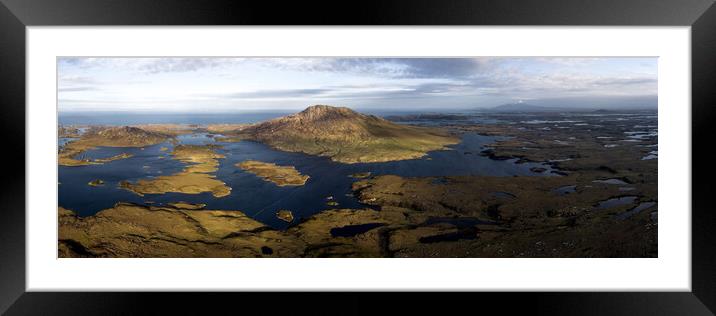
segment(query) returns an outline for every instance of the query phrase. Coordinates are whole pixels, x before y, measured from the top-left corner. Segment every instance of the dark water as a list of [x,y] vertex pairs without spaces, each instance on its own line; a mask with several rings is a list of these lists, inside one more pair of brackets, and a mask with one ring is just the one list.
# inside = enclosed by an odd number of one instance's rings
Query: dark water
[[642,202],[637,206],[629,210],[622,213],[616,215],[615,217],[618,219],[623,220],[631,217],[641,212],[642,211],[652,207],[656,205],[658,203],[654,202]]
[[366,232],[379,227],[387,225],[383,223],[368,223],[366,224],[350,225],[331,229],[330,232],[333,237],[350,237],[365,233]]
[[428,243],[447,242],[461,240],[471,240],[477,238],[477,228],[473,227],[466,227],[464,228],[460,228],[455,232],[423,237],[419,238],[419,243]]
[[451,217],[431,217],[425,221],[424,225],[429,225],[443,223],[451,224],[459,228],[463,228],[472,227],[478,225],[491,225],[496,223],[494,222],[486,221],[473,217],[461,217],[457,218]]
[[77,139],[75,138],[62,137],[58,138],[58,147],[61,148],[66,144],[72,141]]
[[598,183],[616,185],[626,185],[630,184],[620,179],[612,178],[612,179],[596,180],[592,181],[594,183]]
[[576,185],[565,185],[567,186],[562,186],[551,191],[554,193],[560,195],[565,195],[573,193],[577,192],[576,191]]
[[[422,159],[377,163],[346,164],[334,162],[327,158],[279,151],[256,142],[220,143],[202,133],[177,137],[180,144],[201,144],[214,143],[224,146],[217,151],[227,156],[221,160],[216,176],[232,188],[231,195],[215,199],[210,193],[195,194],[170,193],[155,195],[149,194],[142,197],[118,187],[120,180],[135,181],[180,172],[186,164],[172,159],[170,153],[174,145],[169,142],[143,148],[118,148],[102,147],[84,152],[83,157],[92,159],[105,158],[124,153],[132,153],[133,157],[103,164],[75,167],[59,166],[59,205],[73,210],[82,216],[92,215],[100,210],[112,207],[116,202],[128,202],[158,205],[169,202],[184,201],[194,203],[205,203],[207,209],[240,210],[260,221],[277,228],[286,228],[289,224],[276,218],[275,212],[281,209],[291,210],[297,219],[306,218],[322,210],[335,207],[346,208],[365,207],[351,194],[352,174],[362,172],[370,172],[374,175],[390,174],[409,177],[427,176],[476,175],[507,176],[522,175],[541,175],[529,171],[531,167],[543,165],[534,163],[516,164],[514,160],[498,161],[478,155],[465,155],[466,151],[479,152],[484,145],[494,142],[495,137],[472,134],[464,135],[461,143],[449,150],[432,152]],[[298,187],[279,187],[239,168],[234,165],[245,160],[256,160],[294,166],[302,173],[311,176],[305,185]],[[340,205],[332,207],[326,205],[326,199],[329,195]],[[105,182],[102,186],[91,186],[87,183],[98,178]],[[168,147],[167,151],[160,151],[160,147]]]
[[625,196],[621,197],[613,198],[599,202],[596,206],[597,208],[602,209],[612,208],[625,205],[631,204],[638,198],[635,196]]
[[515,197],[517,196],[511,193],[498,191],[496,192],[492,192],[491,195],[498,198],[509,199],[517,198]]
[[[221,161],[216,177],[233,189],[229,196],[216,198],[209,193],[195,194],[169,193],[156,195],[148,194],[142,197],[118,187],[120,180],[135,181],[180,172],[186,164],[175,160],[170,155],[173,145],[169,142],[143,148],[116,148],[102,147],[85,152],[84,157],[93,159],[110,157],[122,153],[131,153],[133,157],[103,164],[75,167],[59,166],[59,205],[73,210],[82,216],[92,215],[100,210],[112,207],[117,202],[145,203],[155,205],[171,202],[181,201],[206,204],[206,209],[240,210],[252,217],[275,228],[286,228],[289,224],[276,218],[275,213],[281,209],[291,210],[297,219],[295,223],[325,209],[367,207],[352,196],[351,185],[355,180],[349,175],[361,172],[370,172],[373,176],[390,174],[409,177],[467,175],[511,176],[518,175],[540,176],[528,169],[542,164],[530,163],[516,164],[514,160],[498,161],[479,155],[464,155],[465,151],[478,152],[484,145],[494,142],[495,137],[472,134],[465,134],[461,143],[454,146],[452,150],[430,152],[426,157],[419,159],[380,163],[345,164],[332,161],[328,158],[278,151],[260,143],[245,141],[234,143],[216,142],[202,133],[177,137],[180,144],[199,144],[214,143],[224,146],[216,151],[227,157]],[[311,176],[305,185],[297,187],[279,187],[239,168],[235,164],[246,160],[256,160],[294,166],[299,172]],[[103,179],[104,185],[95,187],[87,184],[94,179]],[[329,195],[340,205],[331,207],[325,204]],[[160,147],[168,147],[167,151],[160,151]]]

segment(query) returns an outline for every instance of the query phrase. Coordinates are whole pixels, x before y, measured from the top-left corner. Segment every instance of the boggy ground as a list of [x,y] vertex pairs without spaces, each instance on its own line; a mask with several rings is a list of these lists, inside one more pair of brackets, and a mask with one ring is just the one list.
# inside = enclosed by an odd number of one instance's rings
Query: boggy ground
[[[371,228],[390,225],[398,227],[409,223],[400,209],[387,208],[383,212],[370,209],[338,209],[322,212],[285,231],[275,230],[248,217],[239,211],[197,210],[193,207],[181,208],[181,203],[163,207],[144,206],[120,202],[112,208],[101,211],[94,215],[81,218],[71,211],[59,207],[59,257],[376,257],[391,256],[385,238],[385,231]],[[438,233],[452,230],[446,226],[422,229],[421,231]],[[366,223],[370,225],[368,230],[353,228]]]
[[265,180],[273,183],[279,186],[299,186],[304,185],[309,178],[309,176],[300,174],[293,166],[280,166],[273,163],[268,163],[259,161],[249,160],[236,164],[236,166]]
[[[394,176],[381,176],[356,182],[353,189],[363,202],[373,205],[376,209],[334,209],[315,214],[285,231],[277,231],[250,218],[238,211],[205,211],[179,203],[164,207],[145,206],[122,203],[91,216],[80,218],[67,210],[60,209],[60,256],[125,257],[455,257],[655,257],[657,253],[657,225],[652,207],[623,220],[617,217],[634,206],[626,205],[609,208],[596,207],[600,201],[619,194],[618,186],[577,182],[584,186],[573,193],[563,195],[553,190],[576,180],[570,177],[483,177],[405,178]],[[629,192],[643,202],[648,201],[641,190]]]
[[195,145],[176,145],[171,153],[174,159],[190,164],[181,171],[182,172],[166,176],[161,176],[151,179],[144,179],[140,180],[135,183],[124,181],[120,183],[121,187],[131,191],[140,195],[147,194],[161,194],[169,192],[175,192],[191,194],[198,194],[204,192],[211,192],[214,197],[221,197],[229,195],[231,188],[226,185],[215,177],[215,173],[218,169],[219,163],[218,159],[224,158],[224,156],[215,152],[217,145],[207,145],[203,146]]
[[535,116],[525,115],[496,116],[505,123],[499,124],[469,125],[454,125],[446,127],[459,132],[476,132],[486,135],[510,137],[493,143],[482,154],[495,159],[518,158],[522,161],[549,162],[563,174],[574,174],[582,177],[605,178],[619,178],[629,183],[649,184],[654,190],[652,197],[656,198],[656,185],[658,177],[658,159],[641,160],[657,150],[658,142],[656,132],[655,119],[645,119],[638,116],[613,117],[581,115],[565,116],[555,114]]
[[59,207],[59,257],[294,257],[317,256],[380,256],[375,237],[371,233],[355,237],[344,237],[332,238],[331,229],[358,222],[380,220],[376,210],[333,210],[322,213],[299,225],[286,231],[274,230],[248,217],[239,211],[199,210],[193,208],[181,208],[182,203],[164,207],[143,206],[126,203],[119,203],[112,208],[104,210],[92,216],[81,218],[69,210]]
[[249,257],[262,256],[268,251],[290,257],[299,255],[296,251],[304,247],[297,239],[286,238],[284,233],[269,229],[238,211],[215,211],[193,210],[169,207],[147,207],[123,203],[119,203],[114,207],[100,212],[92,216],[79,218],[71,211],[59,207],[59,257]]
[[[581,180],[577,177],[478,177],[470,176],[435,178],[403,178],[395,176],[383,176],[354,183],[354,188],[362,201],[379,207],[381,212],[386,209],[401,208],[408,221],[418,227],[402,226],[388,233],[389,250],[392,255],[410,257],[629,257],[653,257],[657,255],[657,225],[652,213],[656,211],[653,206],[624,219],[617,216],[637,206],[628,204],[607,208],[598,207],[599,202],[615,197],[628,195],[620,191],[618,186]],[[627,193],[639,203],[653,201],[648,195],[649,189],[637,185],[635,190]],[[456,231],[438,238],[430,229],[441,226],[450,227]],[[576,185],[576,192],[562,195],[558,189],[568,185]]]

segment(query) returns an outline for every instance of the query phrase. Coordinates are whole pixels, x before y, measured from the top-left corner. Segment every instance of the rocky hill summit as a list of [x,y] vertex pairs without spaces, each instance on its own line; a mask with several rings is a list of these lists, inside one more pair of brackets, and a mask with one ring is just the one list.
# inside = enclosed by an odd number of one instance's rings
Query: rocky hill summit
[[314,105],[308,107],[302,111],[296,114],[288,117],[293,117],[304,120],[309,121],[330,120],[334,120],[350,118],[357,118],[366,117],[366,115],[361,114],[350,109],[346,107],[338,107],[326,105]]
[[298,113],[260,123],[247,127],[240,132],[241,138],[262,142],[280,150],[326,156],[336,161],[347,163],[368,162],[377,162],[421,158],[429,151],[444,149],[446,145],[457,143],[457,139],[442,130],[396,124],[376,116],[362,114],[348,108],[323,105],[313,105]]
[[383,125],[391,123],[375,116],[362,114],[345,107],[336,107],[324,105],[313,105],[298,113],[257,124],[246,129],[242,132],[262,141],[269,141],[277,136],[290,137],[299,137],[342,140],[351,141],[369,138]]

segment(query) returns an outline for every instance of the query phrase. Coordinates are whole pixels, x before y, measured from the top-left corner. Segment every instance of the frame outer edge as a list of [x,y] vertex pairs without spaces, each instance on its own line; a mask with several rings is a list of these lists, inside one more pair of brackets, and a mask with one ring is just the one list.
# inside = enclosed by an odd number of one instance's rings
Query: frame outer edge
[[[713,211],[713,186],[708,184],[716,177],[716,173],[711,166],[716,159],[713,149],[706,146],[713,143],[714,133],[711,129],[716,118],[716,111],[713,106],[716,99],[716,91],[713,87],[716,83],[716,60],[713,55],[716,50],[716,5],[712,5],[692,26],[692,169],[699,172],[692,172],[692,291],[712,312],[716,310],[716,247],[716,231],[713,226],[716,222],[716,215]],[[700,143],[701,147],[695,146]]]
[[11,152],[12,156],[7,154],[3,165],[10,166],[3,170],[2,179],[11,181],[3,181],[0,202],[0,252],[2,259],[0,266],[0,312],[4,311],[19,297],[25,292],[25,166],[25,49],[25,25],[6,7],[0,4],[0,85],[2,89],[0,95],[0,105],[3,111],[0,117],[0,126],[3,135],[12,135],[4,141],[3,147],[5,152]]
[[463,0],[361,0],[359,5],[326,0],[284,2],[278,7],[272,2],[253,0],[234,1],[230,0],[197,1],[193,0],[154,0],[150,2],[139,0],[114,1],[110,0],[1,0],[27,25],[168,25],[335,25],[615,25],[692,25],[697,18],[711,4],[712,0],[536,0],[491,0],[485,1]]
[[[2,129],[9,132],[24,131],[25,115],[25,24],[42,25],[87,25],[93,18],[73,16],[59,21],[57,16],[38,16],[44,10],[38,10],[38,3],[48,6],[52,3],[33,0],[31,5],[17,7],[20,1],[2,0],[0,8],[0,78],[3,85],[0,101],[5,111],[0,118]],[[692,92],[693,96],[692,119],[693,145],[700,139],[704,145],[711,135],[707,129],[716,117],[709,103],[716,95],[713,85],[716,81],[716,62],[712,57],[716,47],[716,10],[713,1],[692,1],[709,9],[700,17],[692,16],[693,20],[684,21],[684,10],[678,10],[679,22],[670,24],[692,25],[692,65],[697,66],[692,68]],[[716,236],[710,224],[716,223],[714,214],[710,210],[707,198],[713,190],[707,187],[696,187],[697,183],[708,181],[715,172],[706,166],[706,162],[713,162],[716,157],[705,148],[700,149],[693,146],[693,165],[705,167],[693,176],[693,209],[702,211],[693,213],[693,235],[692,286],[695,296],[712,311],[716,308],[716,257],[713,251],[716,247]],[[0,253],[4,255],[0,271],[0,312],[3,312],[25,292],[25,210],[24,199],[25,181],[24,168],[9,169],[8,179],[22,179],[19,186],[16,180],[11,187],[4,187],[1,198],[4,209],[0,226]],[[24,134],[22,140],[10,139],[10,148],[22,148],[21,154],[14,157],[15,162],[25,166]],[[175,17],[163,22],[175,23],[182,19],[193,22],[177,13]],[[125,11],[117,14],[119,19],[125,19],[130,13]],[[22,11],[17,16],[5,5]],[[147,21],[145,16],[134,19],[134,23]],[[636,21],[624,24],[640,24],[641,18]],[[111,25],[113,21],[106,21],[100,24]],[[83,1],[71,1],[76,6]],[[628,12],[621,12],[628,16]],[[457,19],[463,23],[467,21]]]

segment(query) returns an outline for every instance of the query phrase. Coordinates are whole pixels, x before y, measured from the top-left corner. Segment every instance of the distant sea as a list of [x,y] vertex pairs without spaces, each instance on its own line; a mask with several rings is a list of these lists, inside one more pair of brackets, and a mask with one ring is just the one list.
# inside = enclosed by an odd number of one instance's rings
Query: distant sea
[[[180,124],[196,124],[200,125],[209,124],[238,124],[259,122],[295,113],[299,111],[268,111],[217,113],[186,113],[132,112],[116,112],[98,111],[96,112],[60,112],[58,116],[60,125],[128,125],[173,123]],[[414,114],[430,112],[433,113],[436,111],[409,111],[403,112],[389,111],[359,111],[363,113],[381,116]]]
[[289,112],[283,112],[264,111],[260,112],[209,113],[159,113],[135,112],[59,112],[58,119],[60,125],[85,125],[89,124],[100,125],[128,125],[174,123],[179,124],[211,124],[232,123],[236,124],[243,123],[250,123],[267,120],[289,114]]

